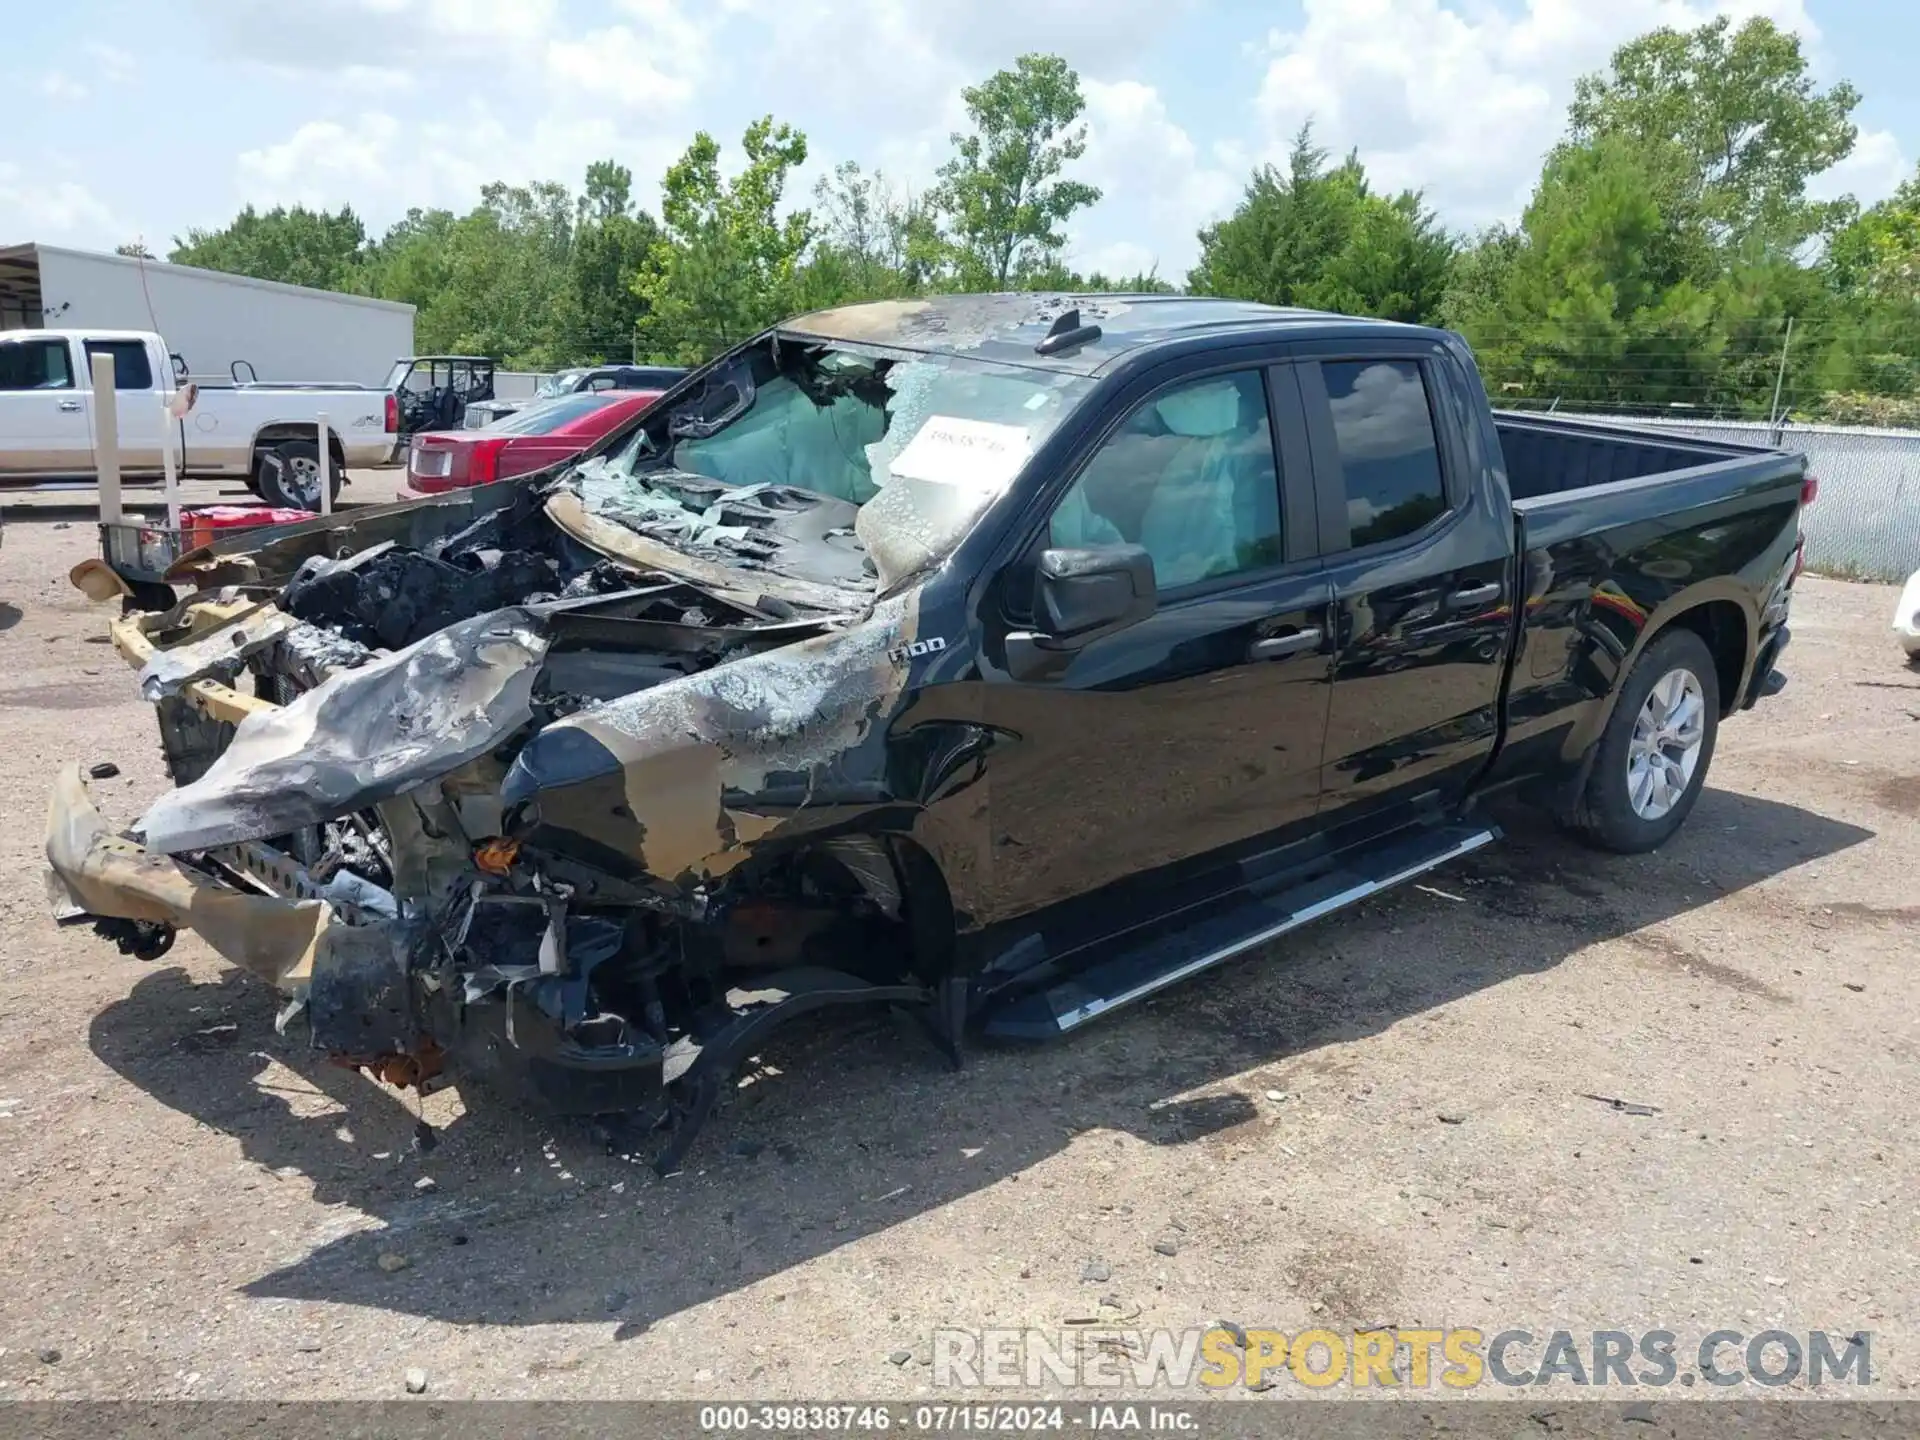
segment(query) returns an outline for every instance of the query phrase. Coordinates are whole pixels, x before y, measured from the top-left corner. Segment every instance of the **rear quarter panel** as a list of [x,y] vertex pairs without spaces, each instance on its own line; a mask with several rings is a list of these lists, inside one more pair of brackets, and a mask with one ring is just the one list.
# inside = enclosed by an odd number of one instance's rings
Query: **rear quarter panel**
[[1723,714],[1736,708],[1764,639],[1783,621],[1798,539],[1803,456],[1765,454],[1514,504],[1525,609],[1509,686],[1507,742],[1496,772],[1500,776],[1578,767],[1606,726],[1621,680],[1653,639],[1687,613],[1716,602],[1740,616],[1738,685],[1721,687]]
[[394,437],[385,431],[385,391],[363,390],[203,388],[184,423],[190,468],[197,472],[246,473],[251,470],[256,439],[268,426],[317,426],[319,414],[326,413],[330,431],[338,438],[349,467],[383,464],[392,452]]

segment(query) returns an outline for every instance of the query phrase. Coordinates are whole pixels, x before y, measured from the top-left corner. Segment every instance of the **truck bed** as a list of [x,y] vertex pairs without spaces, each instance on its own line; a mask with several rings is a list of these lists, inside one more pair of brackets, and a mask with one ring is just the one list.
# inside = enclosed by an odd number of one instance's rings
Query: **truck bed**
[[1506,465],[1511,498],[1517,502],[1682,471],[1720,462],[1776,454],[1768,449],[1709,441],[1538,414],[1495,411],[1494,419]]

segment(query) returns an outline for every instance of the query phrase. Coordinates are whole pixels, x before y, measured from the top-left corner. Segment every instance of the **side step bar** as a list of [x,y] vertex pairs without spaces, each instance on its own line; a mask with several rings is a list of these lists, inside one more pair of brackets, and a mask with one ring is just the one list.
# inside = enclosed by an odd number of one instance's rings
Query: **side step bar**
[[983,1030],[989,1038],[1032,1041],[1056,1037],[1110,1011],[1150,995],[1279,936],[1470,853],[1500,838],[1497,828],[1456,825],[1420,830],[1344,858],[1334,869],[1267,898],[1244,897],[1184,928],[1164,931],[1045,990],[1018,998],[988,1015]]

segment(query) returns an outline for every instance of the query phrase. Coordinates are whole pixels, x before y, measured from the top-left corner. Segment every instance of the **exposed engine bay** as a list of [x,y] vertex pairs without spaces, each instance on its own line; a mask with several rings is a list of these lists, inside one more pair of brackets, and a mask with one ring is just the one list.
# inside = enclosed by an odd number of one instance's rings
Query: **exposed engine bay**
[[228,537],[181,558],[167,578],[193,592],[166,611],[123,615],[111,635],[155,709],[173,788],[122,834],[111,833],[74,767],[56,785],[46,844],[57,913],[93,923],[133,955],[155,956],[185,927],[286,994],[280,1026],[306,1025],[317,1049],[400,1084],[463,1073],[563,1113],[644,1115],[666,1129],[657,1164],[673,1166],[723,1083],[777,1023],[826,1006],[900,1004],[956,1059],[967,984],[952,974],[954,915],[937,865],[872,816],[922,798],[886,746],[913,659],[944,648],[919,638],[922,577],[961,539],[1088,383],[1075,376],[934,353],[916,357],[770,335],[716,363],[576,465],[496,485]]
[[[204,557],[201,590],[168,611],[116,621],[113,635],[158,711],[162,747],[174,784],[123,837],[108,834],[74,770],[57,794],[48,851],[69,917],[88,917],[135,955],[160,954],[183,925],[287,993],[281,1027],[307,1025],[315,1047],[393,1082],[429,1086],[450,1069],[563,1113],[640,1113],[664,1129],[658,1164],[674,1166],[725,1079],[775,1022],[827,1005],[884,1001],[931,1013],[936,988],[914,972],[900,873],[884,840],[850,835],[755,849],[793,824],[823,763],[857,744],[902,677],[894,651],[912,636],[911,602],[874,602],[851,535],[852,505],[777,487],[709,495],[689,476],[681,519],[650,491],[658,525],[687,549],[652,554],[643,524],[610,531],[568,484],[534,484],[286,529],[255,551]],[[772,563],[789,544],[807,555],[789,574],[742,568],[741,555]]]

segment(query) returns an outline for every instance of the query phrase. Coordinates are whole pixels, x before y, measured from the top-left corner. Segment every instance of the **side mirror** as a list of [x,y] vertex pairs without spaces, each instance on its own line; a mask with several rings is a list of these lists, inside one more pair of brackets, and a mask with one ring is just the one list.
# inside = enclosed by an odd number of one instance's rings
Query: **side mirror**
[[1146,619],[1157,609],[1157,589],[1152,558],[1141,545],[1122,545],[1085,549],[1048,549],[1041,554],[1036,574],[1033,612],[1036,631],[1016,631],[1007,636],[1008,668],[1015,678],[1025,680],[1041,678],[1063,668],[1071,654],[1089,643]]

